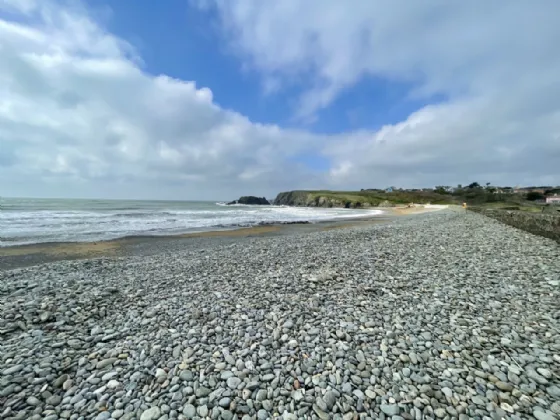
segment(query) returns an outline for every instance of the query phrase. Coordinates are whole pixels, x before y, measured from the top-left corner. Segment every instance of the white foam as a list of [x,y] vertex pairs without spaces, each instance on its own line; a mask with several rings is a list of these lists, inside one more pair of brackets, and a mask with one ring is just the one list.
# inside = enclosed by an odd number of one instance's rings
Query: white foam
[[195,231],[256,225],[262,223],[307,221],[311,223],[335,219],[344,219],[380,215],[382,210],[361,210],[330,208],[312,208],[277,206],[257,206],[243,205],[225,206],[218,204],[209,204],[201,208],[200,204],[190,209],[185,202],[185,208],[168,208],[154,209],[153,206],[147,209],[139,208],[128,210],[119,209],[98,211],[56,210],[35,210],[29,211],[21,210],[0,212],[0,246],[5,246],[45,242],[78,241],[95,241],[135,235],[164,235]]

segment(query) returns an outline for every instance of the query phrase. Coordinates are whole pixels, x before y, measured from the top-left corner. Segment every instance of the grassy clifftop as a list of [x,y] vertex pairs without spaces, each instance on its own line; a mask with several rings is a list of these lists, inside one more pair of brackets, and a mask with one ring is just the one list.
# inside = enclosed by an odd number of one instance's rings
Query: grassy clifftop
[[362,191],[333,191],[324,190],[320,191],[293,191],[279,193],[273,204],[282,205],[318,207],[335,207],[356,208],[379,207],[389,207],[411,203],[428,204],[453,204],[457,202],[450,195],[444,195],[429,191],[420,191],[416,192],[404,191],[389,192],[373,191],[366,190]]

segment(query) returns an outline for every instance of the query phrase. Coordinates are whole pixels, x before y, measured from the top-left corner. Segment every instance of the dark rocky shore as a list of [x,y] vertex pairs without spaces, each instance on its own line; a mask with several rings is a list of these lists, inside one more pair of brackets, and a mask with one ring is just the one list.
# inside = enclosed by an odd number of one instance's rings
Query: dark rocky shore
[[560,419],[560,247],[554,241],[526,233],[471,212],[443,211],[398,219],[386,224],[222,242],[146,256],[60,262],[0,272],[0,417],[8,419],[125,419],[154,420],[202,418],[225,419],[309,418],[330,419],[483,419],[520,418]]

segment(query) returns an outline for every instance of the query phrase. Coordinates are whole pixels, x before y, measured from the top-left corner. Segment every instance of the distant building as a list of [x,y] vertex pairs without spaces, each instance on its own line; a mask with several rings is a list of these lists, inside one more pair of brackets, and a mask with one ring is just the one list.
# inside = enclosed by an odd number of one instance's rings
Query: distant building
[[560,205],[560,196],[556,195],[552,196],[550,196],[545,199],[547,204],[549,204]]
[[389,187],[385,189],[385,192],[393,192],[394,190],[394,188],[393,187]]

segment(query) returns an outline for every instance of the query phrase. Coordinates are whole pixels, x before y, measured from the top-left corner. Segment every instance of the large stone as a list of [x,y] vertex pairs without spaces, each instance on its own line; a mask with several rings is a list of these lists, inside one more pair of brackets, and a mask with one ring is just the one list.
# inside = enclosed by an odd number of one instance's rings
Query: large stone
[[161,412],[160,408],[156,406],[157,407],[152,407],[142,413],[140,420],[156,420],[160,417],[161,413]]
[[557,418],[552,412],[548,411],[534,410],[533,412],[533,416],[538,420],[557,420]]
[[556,398],[560,399],[560,387],[556,386],[557,385],[554,385],[547,387],[546,390],[549,395],[555,398]]
[[112,358],[110,358],[104,359],[98,362],[96,366],[96,369],[100,370],[112,365],[119,359],[115,357]]
[[391,416],[398,415],[400,410],[397,404],[381,404],[380,407],[381,411],[385,414],[389,416]]
[[2,373],[5,376],[11,375],[20,371],[24,368],[24,365],[22,364],[19,364],[12,366],[3,370]]
[[196,416],[197,412],[196,408],[194,405],[190,404],[186,404],[183,408],[183,415],[188,419],[192,419]]
[[227,385],[230,389],[235,390],[241,383],[242,382],[240,378],[234,376],[227,379]]
[[201,386],[197,388],[195,392],[196,397],[200,398],[201,397],[205,397],[209,395],[212,391],[212,390],[206,387],[202,386]]
[[499,389],[503,391],[509,392],[513,390],[513,386],[510,384],[505,382],[499,381],[498,380],[495,384],[495,386]]
[[324,394],[323,399],[326,404],[327,408],[329,411],[332,410],[332,409],[336,402],[337,398],[334,392],[332,391],[328,391]]

